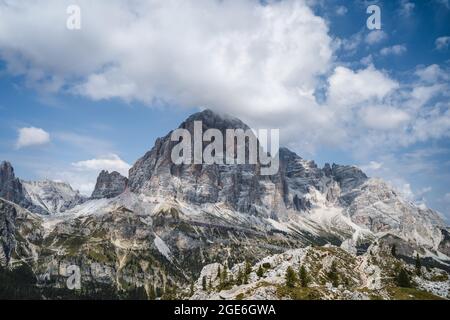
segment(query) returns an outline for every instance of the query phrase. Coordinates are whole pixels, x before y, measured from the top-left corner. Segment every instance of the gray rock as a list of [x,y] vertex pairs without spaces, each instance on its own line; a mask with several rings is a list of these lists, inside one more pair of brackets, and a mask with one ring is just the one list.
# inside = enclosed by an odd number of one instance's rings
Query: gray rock
[[115,197],[119,195],[124,192],[126,188],[128,183],[128,179],[119,173],[115,171],[110,173],[104,170],[98,176],[95,188],[91,196],[92,199],[111,198]]
[[0,197],[12,202],[19,204],[23,203],[25,199],[24,198],[24,194],[22,185],[19,179],[15,177],[14,170],[12,166],[9,162],[3,161],[0,165]]

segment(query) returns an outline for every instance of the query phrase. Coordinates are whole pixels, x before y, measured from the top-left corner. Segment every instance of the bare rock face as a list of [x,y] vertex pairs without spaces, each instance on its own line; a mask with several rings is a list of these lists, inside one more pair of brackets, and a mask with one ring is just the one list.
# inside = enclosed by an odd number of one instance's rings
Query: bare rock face
[[119,173],[115,171],[109,173],[108,171],[102,170],[97,179],[97,182],[94,190],[91,196],[92,199],[111,198],[115,197],[119,195],[124,192],[128,184],[128,179]]
[[[206,165],[202,164],[176,165],[171,161],[171,151],[176,142],[170,141],[170,133],[164,137],[158,138],[153,149],[136,162],[130,170],[130,178],[129,185],[132,192],[160,199],[179,200],[196,205],[222,203],[232,210],[260,217],[270,218],[280,221],[286,221],[298,215],[304,217],[319,212],[328,212],[332,208],[349,217],[352,222],[375,233],[392,231],[408,239],[417,238],[417,233],[421,236],[420,241],[435,249],[443,238],[440,229],[444,224],[435,212],[428,209],[424,210],[406,201],[390,186],[375,179],[370,179],[359,167],[333,164],[319,168],[314,161],[305,160],[287,148],[280,148],[279,153],[280,166],[278,173],[270,176],[263,176],[258,173],[258,165]],[[249,129],[247,125],[238,119],[217,114],[208,109],[188,117],[180,126],[193,134],[194,121],[202,121],[203,131],[214,127],[224,133],[228,129]],[[204,142],[203,149],[209,144]]]
[[0,266],[4,266],[8,264],[13,249],[15,244],[14,233],[15,227],[14,223],[17,214],[15,208],[10,204],[0,199]]
[[6,200],[0,199],[0,266],[6,266],[10,263],[12,258],[23,255],[27,257],[31,261],[30,257],[42,242],[43,231],[42,224],[42,220],[40,216],[32,214],[27,210],[18,205]]
[[45,210],[50,214],[57,214],[62,213],[86,201],[85,197],[81,196],[79,192],[73,189],[69,184],[62,182],[58,182],[47,180],[42,181],[21,181],[23,187],[25,192],[25,197],[36,206],[40,207]]
[[[308,200],[304,198],[310,187],[320,187],[320,180],[325,174],[311,161],[306,161],[287,149],[280,149],[280,169],[277,174],[270,176],[263,176],[259,174],[259,164],[227,165],[218,164],[208,165],[204,164],[176,165],[171,160],[171,151],[177,142],[170,141],[170,133],[164,137],[157,139],[152,150],[146,153],[130,170],[130,178],[129,185],[131,191],[161,198],[178,199],[194,204],[217,203],[223,203],[234,210],[261,216],[278,218],[276,213],[290,209],[300,211],[308,208]],[[203,133],[208,129],[218,129],[225,136],[226,129],[250,129],[247,125],[238,119],[227,116],[217,114],[209,110],[205,110],[191,116],[178,127],[186,129],[193,135],[194,121],[202,121]],[[208,143],[204,143],[204,149]]]
[[13,166],[8,162],[5,161],[0,164],[0,197],[12,202],[19,204],[23,203],[25,199],[24,198],[23,188],[21,183],[19,179],[15,177]]

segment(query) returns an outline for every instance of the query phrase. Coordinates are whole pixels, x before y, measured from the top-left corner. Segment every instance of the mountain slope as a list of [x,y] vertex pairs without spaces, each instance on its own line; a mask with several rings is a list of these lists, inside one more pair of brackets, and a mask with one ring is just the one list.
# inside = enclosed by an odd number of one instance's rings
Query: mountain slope
[[[273,176],[260,176],[258,165],[174,165],[169,155],[175,142],[170,141],[170,133],[155,141],[155,146],[134,164],[129,173],[129,179],[114,173],[101,172],[91,199],[84,201],[69,187],[48,182],[23,183],[12,175],[12,168],[7,167],[2,175],[0,195],[8,197],[5,207],[0,207],[2,251],[0,257],[5,264],[11,266],[19,260],[29,262],[44,287],[63,289],[69,265],[80,266],[83,281],[91,287],[89,294],[97,292],[99,284],[112,287],[116,298],[122,291],[131,292],[143,287],[148,296],[180,297],[189,294],[184,290],[176,290],[179,286],[186,288],[190,282],[201,278],[205,265],[219,263],[235,270],[246,260],[253,263],[281,255],[290,250],[298,250],[298,255],[312,250],[318,254],[321,249],[303,249],[333,245],[335,249],[323,249],[332,257],[348,256],[350,260],[362,263],[371,257],[370,246],[385,246],[383,253],[396,246],[396,264],[413,264],[418,253],[424,265],[449,272],[450,260],[449,256],[450,239],[447,227],[436,212],[410,203],[383,181],[368,177],[356,166],[326,165],[322,168],[285,148],[279,149],[280,171]],[[248,129],[240,120],[206,110],[191,116],[179,126],[193,132],[193,121],[202,121],[203,129],[216,128],[223,132],[227,129]],[[353,271],[353,265],[349,264],[342,272],[354,278],[354,285],[346,288],[349,293],[335,295],[331,289],[321,289],[323,298],[358,298],[363,296],[359,289],[370,286],[363,271]],[[31,225],[37,230],[33,241],[13,230],[28,230]],[[379,277],[388,277],[399,270],[387,267]],[[29,218],[11,219],[14,209]],[[37,216],[29,211],[40,213],[43,208],[46,213],[58,213],[57,215]],[[394,297],[385,291],[381,296],[385,298]],[[13,244],[25,250],[12,251]],[[215,293],[204,297],[219,297]],[[391,282],[385,286],[396,286]],[[18,256],[13,259],[11,252]]]

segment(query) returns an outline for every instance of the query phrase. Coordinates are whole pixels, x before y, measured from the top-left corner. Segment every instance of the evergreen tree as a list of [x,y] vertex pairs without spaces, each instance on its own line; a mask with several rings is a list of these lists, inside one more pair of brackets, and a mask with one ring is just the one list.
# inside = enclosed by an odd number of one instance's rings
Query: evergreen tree
[[244,284],[248,284],[249,282],[249,274],[244,273],[243,276],[243,282]]
[[249,261],[247,260],[246,259],[245,266],[245,274],[249,275],[252,271],[252,267]]
[[421,276],[421,261],[418,253],[416,256],[415,268],[416,266],[416,274],[419,276]]
[[221,279],[221,283],[222,285],[226,285],[228,281],[228,272],[227,267],[225,264],[222,274]]
[[399,287],[411,288],[411,282],[408,274],[404,268],[402,268],[399,273],[397,277],[397,283]]
[[299,273],[299,277],[301,286],[303,287],[307,287],[308,285],[309,279],[307,273],[307,272],[304,266],[302,265],[300,268]]
[[257,271],[257,273],[256,273],[259,278],[263,277],[264,274],[264,270],[261,265],[260,265]]
[[241,285],[243,284],[244,276],[242,271],[240,267],[239,267],[237,279],[236,278],[236,283],[237,285]]
[[217,272],[217,279],[219,279],[220,281],[221,277],[221,269],[219,264]]
[[191,297],[194,293],[194,282],[195,281],[191,280],[190,287],[190,295]]
[[205,292],[207,289],[207,281],[206,276],[203,276],[202,281],[202,288]]
[[391,248],[391,253],[393,257],[397,257],[396,246],[396,244],[393,244]]
[[297,279],[296,275],[293,269],[289,266],[286,271],[285,279],[286,281],[286,286],[291,288],[295,287],[295,282],[296,284]]

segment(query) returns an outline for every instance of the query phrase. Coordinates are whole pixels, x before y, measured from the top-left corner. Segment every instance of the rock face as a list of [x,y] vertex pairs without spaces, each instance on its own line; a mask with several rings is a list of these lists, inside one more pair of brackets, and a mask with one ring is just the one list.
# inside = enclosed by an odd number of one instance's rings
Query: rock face
[[0,200],[0,266],[5,266],[9,262],[15,243],[14,235],[15,231],[15,219],[17,214],[15,209],[13,205],[7,203],[6,201]]
[[22,184],[25,191],[25,197],[33,204],[40,207],[45,210],[50,214],[57,214],[62,213],[86,201],[86,198],[80,195],[78,191],[73,190],[71,186],[66,183],[46,180],[44,181],[22,181]]
[[119,173],[115,171],[110,173],[104,170],[98,176],[95,188],[91,196],[92,199],[111,198],[115,197],[119,195],[124,192],[126,188],[128,183],[128,179]]
[[[205,165],[201,164],[175,165],[170,159],[171,151],[176,142],[170,141],[170,134],[156,140],[155,146],[134,164],[130,171],[129,185],[132,192],[149,196],[175,200],[181,200],[196,205],[221,203],[230,209],[251,215],[284,221],[312,215],[321,218],[324,212],[339,211],[356,225],[374,232],[394,231],[409,239],[416,240],[436,249],[443,238],[441,231],[445,224],[436,213],[429,209],[424,210],[406,201],[386,183],[376,179],[370,179],[356,166],[331,165],[327,164],[321,169],[312,161],[305,160],[285,147],[279,150],[280,168],[277,174],[270,176],[258,175],[258,165]],[[194,121],[202,121],[203,131],[214,127],[224,133],[226,129],[248,129],[247,125],[237,119],[216,114],[208,109],[188,117],[180,126],[193,134]]]
[[19,204],[24,204],[25,199],[22,185],[19,179],[15,177],[13,166],[8,162],[5,161],[0,164],[0,197],[12,202]]
[[10,263],[12,259],[16,259],[20,260],[25,257],[32,263],[40,245],[42,244],[43,232],[42,221],[40,217],[31,213],[27,210],[13,203],[0,198],[0,266],[6,266]]

